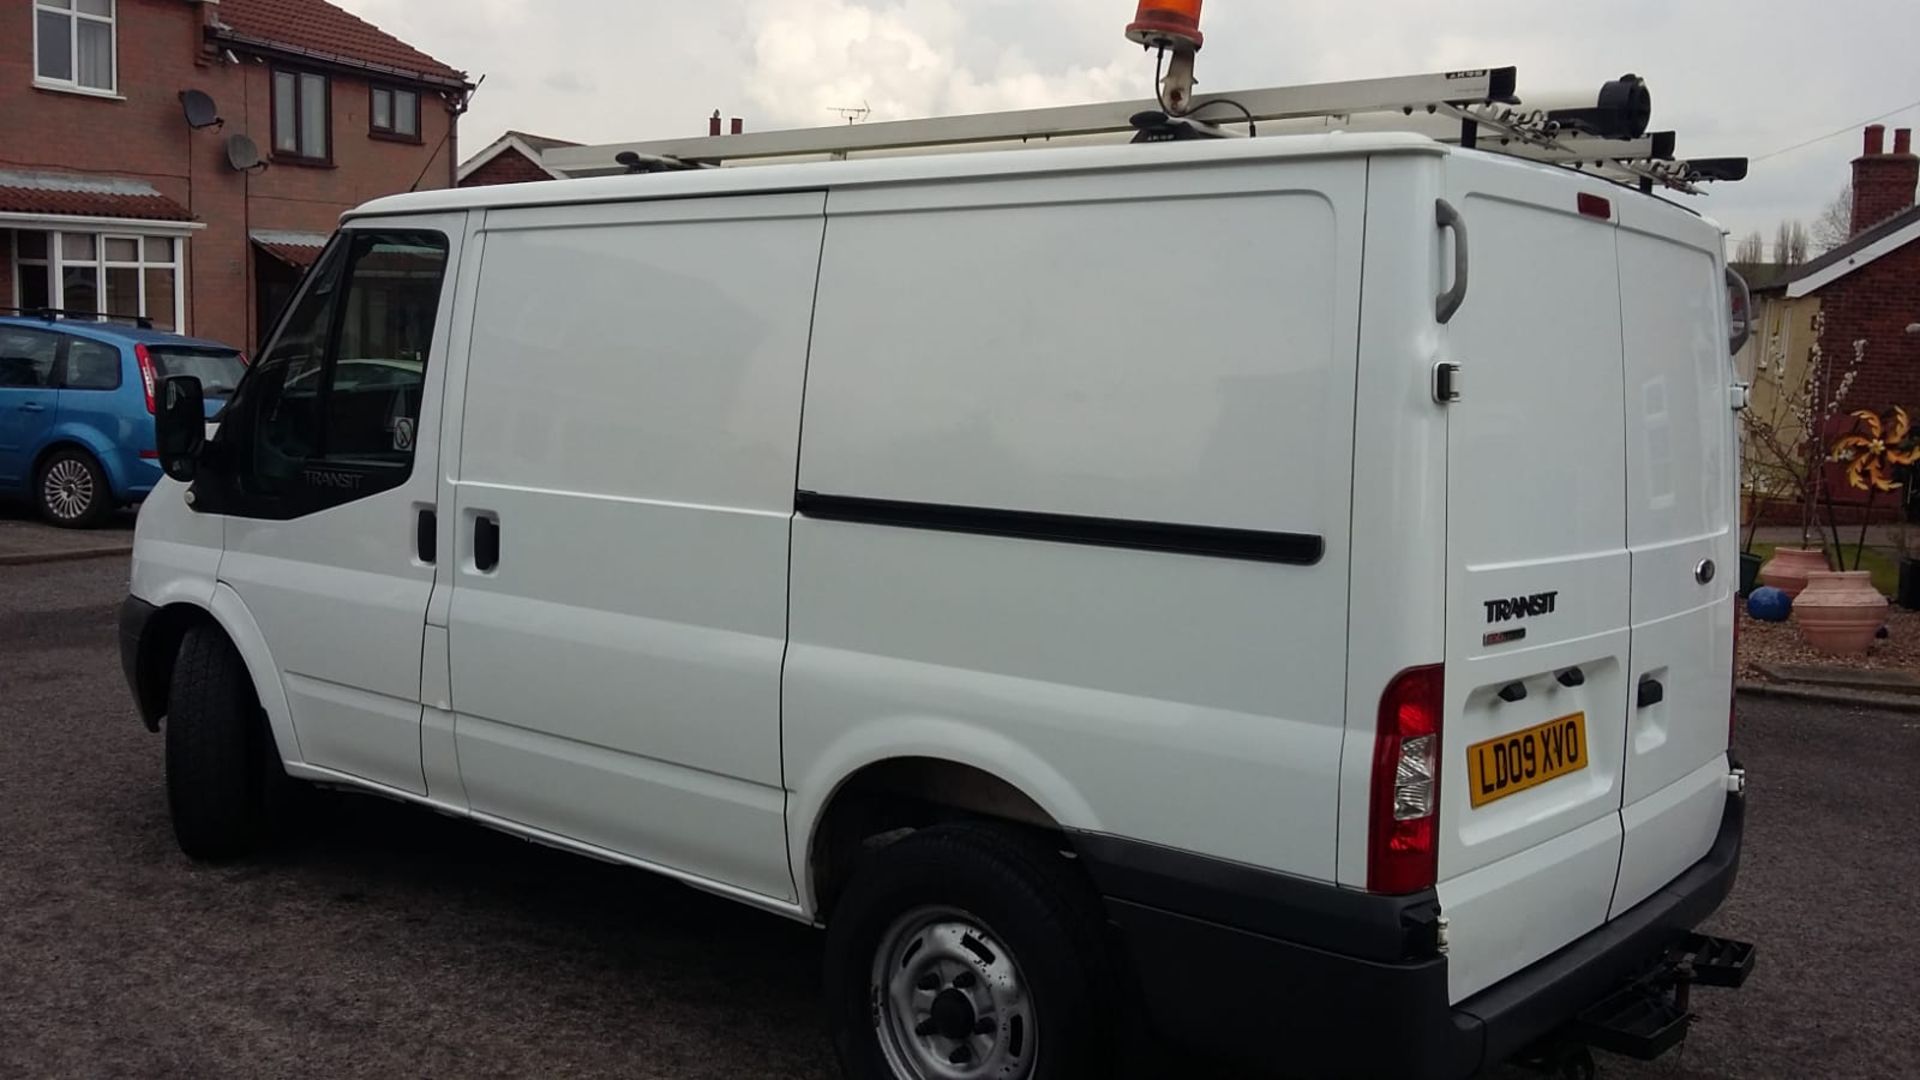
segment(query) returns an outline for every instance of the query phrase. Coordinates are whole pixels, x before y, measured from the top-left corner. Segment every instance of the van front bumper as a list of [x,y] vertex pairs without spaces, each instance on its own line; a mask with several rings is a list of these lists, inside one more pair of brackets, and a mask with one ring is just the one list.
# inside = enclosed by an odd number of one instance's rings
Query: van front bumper
[[1557,952],[1457,1005],[1449,1005],[1446,961],[1437,942],[1438,904],[1432,893],[1402,898],[1377,897],[1109,837],[1081,836],[1076,844],[1126,945],[1141,1000],[1151,1020],[1173,1039],[1207,1051],[1300,1075],[1459,1080],[1512,1057],[1554,1035],[1583,1010],[1660,966],[1669,951],[1721,905],[1736,881],[1744,823],[1744,797],[1732,794],[1710,853],[1643,903]]
[[142,688],[150,688],[142,679],[141,660],[145,652],[143,646],[158,610],[155,606],[130,595],[123,600],[118,617],[119,641],[123,672],[143,723],[151,731],[159,731],[159,716],[153,705],[153,696]]

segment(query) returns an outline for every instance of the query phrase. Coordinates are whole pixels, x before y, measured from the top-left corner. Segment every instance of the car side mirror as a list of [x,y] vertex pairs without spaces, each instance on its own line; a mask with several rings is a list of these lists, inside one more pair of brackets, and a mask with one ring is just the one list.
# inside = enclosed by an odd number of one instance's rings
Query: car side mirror
[[183,482],[190,482],[196,477],[199,458],[205,442],[206,422],[203,387],[198,377],[181,375],[162,378],[156,389],[155,427],[157,455],[165,475]]

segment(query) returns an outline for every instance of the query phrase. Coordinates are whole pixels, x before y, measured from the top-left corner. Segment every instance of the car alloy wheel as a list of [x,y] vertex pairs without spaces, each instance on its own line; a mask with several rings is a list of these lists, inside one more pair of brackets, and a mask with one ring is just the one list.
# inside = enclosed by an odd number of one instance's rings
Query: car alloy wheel
[[95,483],[91,471],[83,461],[72,457],[66,457],[54,462],[46,471],[42,484],[42,499],[49,512],[59,520],[69,522],[83,519],[92,508],[97,495]]

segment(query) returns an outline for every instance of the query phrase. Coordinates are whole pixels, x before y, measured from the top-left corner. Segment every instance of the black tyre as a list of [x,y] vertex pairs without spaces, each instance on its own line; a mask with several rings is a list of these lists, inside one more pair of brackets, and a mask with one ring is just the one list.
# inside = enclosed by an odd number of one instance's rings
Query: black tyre
[[855,874],[828,925],[825,984],[834,1044],[845,1074],[863,1080],[915,1080],[959,1076],[1012,1080],[1052,1080],[1106,1076],[1111,958],[1097,901],[1066,859],[1035,838],[1011,828],[983,825],[942,825],[914,833],[875,852]]
[[43,461],[35,478],[34,501],[41,516],[52,525],[67,528],[93,528],[103,523],[115,508],[115,500],[103,469],[91,454],[76,448],[63,448],[53,452]]
[[269,810],[280,801],[278,788],[288,785],[244,663],[229,639],[214,626],[198,626],[188,630],[181,643],[173,672],[165,728],[166,789],[176,838],[183,851],[192,858],[210,861],[229,860],[256,850],[269,835]]

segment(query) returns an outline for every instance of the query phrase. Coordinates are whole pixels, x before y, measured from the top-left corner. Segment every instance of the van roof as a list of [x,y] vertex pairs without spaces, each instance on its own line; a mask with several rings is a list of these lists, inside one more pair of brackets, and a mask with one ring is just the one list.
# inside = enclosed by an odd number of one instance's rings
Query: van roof
[[1006,177],[1162,168],[1221,161],[1241,162],[1398,154],[1446,155],[1453,149],[1421,135],[1404,133],[1328,134],[1232,139],[956,153],[932,153],[886,158],[730,167],[426,191],[378,198],[344,215],[342,221],[373,215],[415,214],[499,207],[523,207],[809,190]]

